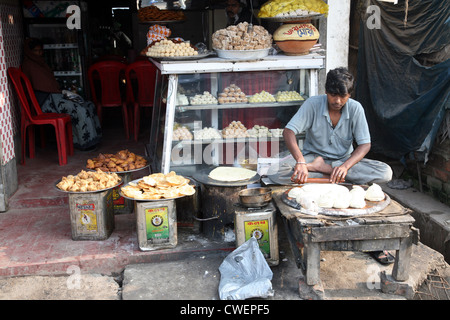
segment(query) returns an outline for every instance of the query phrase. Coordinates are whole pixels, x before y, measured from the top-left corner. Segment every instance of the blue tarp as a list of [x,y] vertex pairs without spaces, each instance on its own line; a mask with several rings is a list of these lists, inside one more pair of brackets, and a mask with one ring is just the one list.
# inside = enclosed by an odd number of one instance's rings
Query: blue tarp
[[[422,57],[441,51],[450,44],[450,0],[409,0],[406,25],[404,24],[406,1],[400,0],[397,5],[370,0],[370,5],[379,7],[379,15],[375,16],[376,11],[368,12],[365,19],[361,19],[358,58],[358,70],[355,97],[365,108],[372,139],[372,151],[398,160],[413,151],[429,152],[445,113],[445,109],[449,109],[450,60],[448,59],[433,65],[423,65]],[[380,23],[375,27],[374,21]]]

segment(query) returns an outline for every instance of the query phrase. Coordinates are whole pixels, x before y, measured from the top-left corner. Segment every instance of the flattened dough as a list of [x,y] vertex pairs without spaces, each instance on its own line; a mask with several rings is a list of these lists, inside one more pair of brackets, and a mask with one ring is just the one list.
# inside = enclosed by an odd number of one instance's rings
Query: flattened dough
[[243,168],[235,167],[218,167],[209,172],[209,177],[214,180],[226,182],[230,182],[237,181],[247,180],[255,176],[258,172]]

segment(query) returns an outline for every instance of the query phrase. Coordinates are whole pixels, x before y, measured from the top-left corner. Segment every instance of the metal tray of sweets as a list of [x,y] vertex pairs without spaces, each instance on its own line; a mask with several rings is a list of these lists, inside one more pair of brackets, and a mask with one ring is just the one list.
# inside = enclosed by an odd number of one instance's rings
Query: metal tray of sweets
[[119,183],[111,187],[103,189],[92,191],[66,191],[61,189],[57,187],[57,184],[63,179],[60,179],[54,183],[54,187],[57,191],[69,194],[90,194],[103,192],[108,190],[113,189],[119,186],[123,183],[123,180],[121,178]]

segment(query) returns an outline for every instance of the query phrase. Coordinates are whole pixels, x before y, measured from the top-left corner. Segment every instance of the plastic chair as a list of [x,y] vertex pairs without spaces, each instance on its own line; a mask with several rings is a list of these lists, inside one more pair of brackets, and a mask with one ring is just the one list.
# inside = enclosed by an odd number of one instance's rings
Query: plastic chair
[[103,55],[98,58],[96,62],[105,61],[116,61],[121,62],[126,64],[127,62],[127,61],[126,57],[119,55]]
[[123,121],[125,129],[126,137],[129,140],[129,125],[128,123],[129,119],[126,101],[124,98],[125,94],[122,94],[121,85],[125,79],[125,72],[127,65],[117,61],[101,61],[90,66],[88,70],[88,75],[92,97],[93,102],[96,106],[97,114],[101,123],[102,123],[102,108],[107,107],[122,107]]
[[21,107],[21,153],[22,155],[21,164],[25,166],[26,146],[26,139],[28,133],[29,147],[29,158],[35,158],[35,149],[34,125],[53,125],[55,129],[59,160],[59,165],[67,165],[67,155],[73,155],[74,150],[73,146],[72,125],[70,115],[59,113],[43,113],[36,99],[31,83],[25,74],[19,68],[9,67],[8,74],[12,82],[18,96]]
[[155,79],[157,72],[156,66],[148,60],[140,60],[128,65],[126,71],[127,89],[127,93],[129,96],[129,102],[133,105],[134,113],[134,138],[137,142],[140,128],[140,107],[153,107],[154,105]]

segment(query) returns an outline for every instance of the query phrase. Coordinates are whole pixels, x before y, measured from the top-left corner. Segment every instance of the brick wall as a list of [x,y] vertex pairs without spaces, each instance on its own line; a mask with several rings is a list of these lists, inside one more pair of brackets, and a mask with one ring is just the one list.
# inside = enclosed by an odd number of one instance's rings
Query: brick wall
[[422,183],[427,190],[427,192],[431,194],[443,203],[450,205],[450,139],[448,138],[441,143],[436,143],[433,147],[430,154],[428,162],[422,170]]

